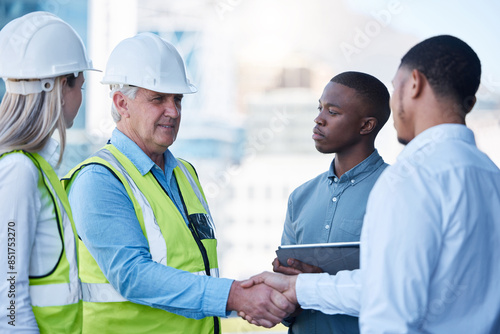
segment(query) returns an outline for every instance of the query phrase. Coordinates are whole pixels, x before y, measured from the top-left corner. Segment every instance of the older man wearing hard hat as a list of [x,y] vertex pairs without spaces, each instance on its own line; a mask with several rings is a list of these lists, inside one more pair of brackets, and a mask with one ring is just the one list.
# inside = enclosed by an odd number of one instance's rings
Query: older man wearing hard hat
[[180,123],[183,94],[196,93],[196,88],[187,79],[183,60],[174,46],[152,33],[143,33],[120,42],[109,57],[103,83],[111,86],[112,112],[116,127],[108,144],[94,155],[73,169],[63,181],[73,208],[75,224],[81,240],[79,251],[84,304],[84,333],[221,333],[219,318],[232,310],[246,310],[264,321],[267,326],[272,326],[293,309],[284,296],[263,285],[244,290],[237,281],[219,278],[214,224],[195,170],[187,161],[176,159],[168,149],[176,139]]

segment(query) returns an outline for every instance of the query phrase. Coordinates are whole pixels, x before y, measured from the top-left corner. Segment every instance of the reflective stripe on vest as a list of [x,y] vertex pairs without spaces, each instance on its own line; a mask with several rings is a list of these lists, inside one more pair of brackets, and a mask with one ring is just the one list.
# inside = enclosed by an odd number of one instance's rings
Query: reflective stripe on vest
[[[21,151],[14,151],[6,154],[19,153],[23,154],[30,159],[39,171],[46,188],[53,198],[54,208],[56,215],[56,222],[62,232],[61,238],[63,243],[65,257],[61,258],[54,271],[49,275],[44,277],[30,278],[30,295],[33,306],[61,306],[76,303],[81,297],[80,283],[78,276],[75,230],[72,220],[71,212],[67,196],[60,182],[51,165],[42,157],[37,153],[32,153]],[[60,272],[59,269],[63,263],[69,267],[68,272]],[[43,284],[46,281],[60,281],[60,283]],[[35,238],[41,238],[45,236],[36,234]],[[58,278],[54,278],[57,274]]]
[[[68,199],[66,194],[60,182],[50,164],[37,153],[25,154],[37,165],[43,176],[48,182],[45,182],[46,187],[52,195],[55,201],[55,209],[59,216],[62,227],[65,258],[61,258],[60,263],[66,260],[69,264],[69,270],[68,274],[69,283],[53,284],[45,284],[42,286],[55,286],[60,285],[60,290],[52,295],[49,293],[37,293],[37,296],[47,296],[50,298],[44,301],[40,297],[36,301],[36,306],[45,306],[66,305],[76,303],[81,297],[80,283],[78,275],[76,244],[76,230],[72,221],[72,217]],[[52,297],[57,300],[71,300],[72,302],[57,304],[53,304]],[[41,281],[45,278],[30,278],[31,281]],[[32,286],[30,281],[30,290],[33,286],[37,286],[36,290],[42,290],[39,284]],[[46,288],[50,291],[57,291],[57,288]],[[68,293],[73,295],[63,296]]]
[[[202,235],[201,243],[191,228],[185,221],[182,215],[151,171],[143,175],[129,159],[110,143],[94,155],[71,170],[63,180],[66,191],[70,191],[73,182],[82,168],[95,164],[103,166],[122,183],[132,203],[138,222],[147,241],[151,259],[158,263],[189,272],[198,275],[205,275],[207,264],[214,269],[208,272],[216,278],[218,275],[218,268],[216,247],[217,242],[210,233]],[[192,319],[159,309],[127,301],[110,284],[83,243],[80,241],[81,272],[84,300],[83,306],[86,317],[83,328],[86,334],[101,333],[103,328],[114,328],[116,332],[133,334],[141,332],[156,333],[172,333],[181,331],[187,333],[219,333],[219,320],[215,318]],[[200,228],[201,233],[207,232],[202,228],[213,225],[205,208],[206,202],[195,172],[187,162],[178,160],[178,167],[173,170],[189,219],[193,219],[195,224],[199,222],[206,225],[192,225]],[[209,262],[204,261],[208,255]],[[205,247],[205,254],[201,249]]]
[[196,183],[189,172],[186,167],[181,161],[176,161],[178,162],[178,166],[182,171],[187,178],[189,182],[197,197],[202,204],[210,219],[211,226],[215,233],[215,226],[213,223],[208,205],[200,191],[197,184]]
[[119,162],[109,150],[101,149],[94,156],[101,158],[109,163],[125,177],[131,189],[134,196],[139,203],[143,214],[147,237],[153,261],[167,266],[167,256],[166,258],[167,250],[163,235],[159,227],[152,209],[144,195],[139,189],[124,167]]
[[[12,153],[21,153],[30,159],[39,171],[40,178],[38,182],[42,182],[53,202],[55,217],[55,222],[58,226],[59,233],[63,246],[62,255],[53,271],[42,277],[29,277],[29,292],[31,305],[40,333],[67,334],[79,334],[82,330],[82,318],[81,287],[78,275],[76,231],[73,223],[72,216],[67,196],[60,182],[51,165],[39,154],[22,151],[13,151]],[[40,240],[46,236],[37,233],[34,240]]]
[[[61,284],[61,289],[58,294],[68,293],[75,294],[70,300],[81,299],[80,283],[78,273],[76,244],[75,231],[73,228],[72,219],[68,215],[66,210],[59,210],[65,212],[61,214],[62,220],[64,248],[69,265],[69,284]],[[64,208],[59,196],[55,196],[57,204],[60,208]],[[50,182],[49,187],[52,193],[56,192]],[[53,303],[49,299],[48,304]],[[58,304],[62,306],[67,304]],[[45,305],[36,305],[40,307]],[[53,298],[57,298],[55,294]],[[54,305],[46,305],[50,307]],[[69,209],[69,202],[68,207]]]
[[[82,283],[83,301],[88,302],[123,302],[128,301],[109,283]],[[219,269],[215,268],[210,270],[211,276],[219,277]],[[200,276],[206,275],[206,271],[201,271],[197,272],[192,273]]]
[[[94,156],[103,159],[109,163],[125,177],[130,187],[142,210],[147,237],[153,261],[167,266],[167,252],[165,240],[158,224],[152,208],[142,192],[140,191],[135,183],[126,170],[109,150],[103,149],[97,152]],[[192,176],[182,162],[178,160],[177,164],[180,168],[188,180],[198,199],[202,204],[210,219],[210,224],[215,233],[215,227],[212,220],[208,206],[195,181]],[[214,277],[219,277],[218,275]]]
[[[123,175],[127,181],[142,210],[147,237],[153,261],[167,266],[167,260],[166,256],[167,252],[166,246],[163,235],[159,227],[152,209],[144,195],[139,189],[124,167],[109,150],[104,149],[97,152],[94,156],[105,160]],[[128,301],[109,283],[82,283],[83,296],[83,300],[87,302],[119,302]],[[178,165],[188,180],[196,195],[211,218],[208,206],[196,183],[187,169],[181,161],[178,161]],[[219,268],[214,268],[210,270],[210,275],[214,277],[219,277]],[[197,275],[206,275],[206,271],[192,272]]]
[[41,307],[56,306],[66,305],[78,303],[81,298],[81,293],[80,282],[54,284],[38,285],[30,285],[29,287],[31,302],[32,305]]

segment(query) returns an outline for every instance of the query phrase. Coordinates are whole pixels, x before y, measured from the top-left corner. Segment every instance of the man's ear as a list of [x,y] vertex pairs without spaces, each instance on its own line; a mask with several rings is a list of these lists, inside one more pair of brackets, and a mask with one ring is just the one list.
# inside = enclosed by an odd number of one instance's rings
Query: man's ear
[[361,135],[366,135],[371,133],[376,127],[378,123],[378,120],[374,117],[365,117],[361,120],[362,122],[360,132]]
[[477,101],[477,100],[476,96],[471,96],[465,99],[463,104],[464,104],[465,113],[468,114],[472,109]]
[[425,85],[428,84],[426,77],[419,70],[415,69],[411,71],[410,82],[411,88],[410,86],[411,96],[412,98],[416,98],[419,97],[422,92]]
[[113,98],[113,102],[115,106],[116,109],[121,116],[122,118],[126,118],[130,117],[130,114],[128,110],[128,100],[125,95],[121,92],[120,93],[119,91],[114,93]]

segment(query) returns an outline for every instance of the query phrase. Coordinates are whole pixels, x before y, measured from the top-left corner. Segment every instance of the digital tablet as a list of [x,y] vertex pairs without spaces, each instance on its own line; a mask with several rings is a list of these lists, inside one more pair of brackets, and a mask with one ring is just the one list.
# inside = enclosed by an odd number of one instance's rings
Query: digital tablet
[[331,274],[335,274],[339,271],[344,270],[350,270],[359,269],[359,242],[342,242],[340,243],[303,244],[299,245],[287,245],[279,246],[276,253],[281,264],[288,267],[287,259],[291,258],[299,260],[305,263],[319,267],[325,272]]

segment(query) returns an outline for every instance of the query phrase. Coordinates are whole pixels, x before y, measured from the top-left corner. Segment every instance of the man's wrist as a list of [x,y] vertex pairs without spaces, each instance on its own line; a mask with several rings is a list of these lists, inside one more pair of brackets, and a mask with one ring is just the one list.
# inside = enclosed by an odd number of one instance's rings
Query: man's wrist
[[236,281],[233,281],[229,291],[229,294],[227,300],[226,311],[239,311],[238,303],[241,299],[241,290],[244,289],[240,286],[240,282],[235,280]]
[[229,292],[233,282],[233,280],[225,278],[219,278],[211,277],[208,281],[206,286],[205,291],[203,298],[203,312],[208,316],[218,316],[223,317],[229,315],[226,309],[227,303],[229,296]]

